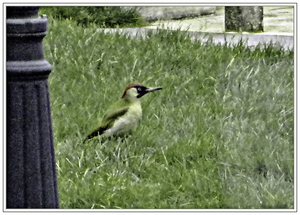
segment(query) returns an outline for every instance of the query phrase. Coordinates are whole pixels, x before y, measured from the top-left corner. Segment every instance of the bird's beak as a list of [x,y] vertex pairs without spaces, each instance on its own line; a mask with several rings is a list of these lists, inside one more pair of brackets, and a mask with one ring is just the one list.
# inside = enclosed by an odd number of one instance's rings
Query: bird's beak
[[161,88],[163,87],[150,87],[146,89],[146,92],[153,92],[159,90],[163,89]]

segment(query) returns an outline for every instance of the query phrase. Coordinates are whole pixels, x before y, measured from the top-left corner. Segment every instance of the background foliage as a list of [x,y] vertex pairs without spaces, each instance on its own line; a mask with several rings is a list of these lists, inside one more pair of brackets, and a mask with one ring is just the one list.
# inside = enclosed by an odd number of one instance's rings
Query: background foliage
[[64,20],[69,19],[76,21],[77,25],[81,25],[81,26],[85,27],[92,23],[99,27],[105,28],[128,27],[140,27],[146,25],[146,23],[141,16],[137,15],[134,11],[128,11],[126,12],[122,11],[121,7],[117,6],[97,6],[99,7],[93,6],[62,6],[58,7],[58,6],[53,7],[49,6],[47,7],[41,7],[38,14],[46,14],[51,17],[60,19]]

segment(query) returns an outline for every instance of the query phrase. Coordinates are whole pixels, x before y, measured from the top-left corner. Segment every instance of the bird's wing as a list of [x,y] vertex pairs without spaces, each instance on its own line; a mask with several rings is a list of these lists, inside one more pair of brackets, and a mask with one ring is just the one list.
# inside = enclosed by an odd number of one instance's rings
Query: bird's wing
[[127,113],[129,109],[129,107],[124,107],[114,111],[110,111],[106,112],[106,113],[103,118],[101,122],[101,125],[106,127],[106,129],[108,129],[112,127],[114,122],[120,117]]
[[96,127],[91,134],[87,136],[86,140],[102,134],[104,133],[104,131],[112,127],[116,119],[123,115],[128,111],[129,107],[127,106],[124,107],[114,111],[110,111],[108,110],[105,114],[99,125],[97,126]]

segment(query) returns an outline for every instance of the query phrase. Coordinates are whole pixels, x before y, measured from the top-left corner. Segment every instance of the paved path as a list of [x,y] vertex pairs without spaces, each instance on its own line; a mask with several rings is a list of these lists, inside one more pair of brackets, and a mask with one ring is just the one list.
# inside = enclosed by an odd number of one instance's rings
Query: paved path
[[179,29],[186,30],[191,35],[193,40],[200,40],[206,42],[210,37],[215,44],[225,44],[225,40],[231,45],[238,44],[242,39],[243,43],[251,48],[260,44],[262,48],[266,44],[271,43],[277,47],[281,47],[285,50],[294,50],[293,21],[293,7],[264,7],[264,25],[265,33],[224,33],[224,7],[217,7],[216,14],[208,15],[192,19],[162,21],[154,22],[151,26],[143,28],[108,29],[105,29],[104,32],[111,33],[118,31],[133,37],[140,36],[145,37],[148,31],[157,32],[158,29]]
[[[244,34],[230,33],[212,33],[194,32],[188,31],[190,32],[186,32],[191,35],[191,40],[200,40],[205,43],[210,37],[215,44],[225,44],[225,40],[230,45],[234,45],[238,44],[242,40],[246,46],[250,47],[254,47],[258,45],[262,48],[267,44],[272,43],[275,47],[282,48],[285,50],[293,50],[294,44],[294,39],[293,35],[278,35],[254,34],[250,34],[242,33]],[[122,34],[125,34],[132,37],[141,37],[145,38],[148,32],[151,31],[154,33],[158,32],[158,30],[165,30],[161,29],[137,28],[125,28],[123,29],[99,29],[99,31],[103,31],[106,33],[114,33],[118,32]]]
[[[225,11],[223,6],[217,6],[215,14],[207,15],[195,18],[178,20],[157,21],[152,23],[148,28],[156,29],[157,28],[167,29],[171,29],[175,30],[179,28],[183,30],[193,31],[200,32],[223,33],[225,32]],[[274,34],[281,33],[293,33],[293,7],[263,7],[264,18],[263,22],[264,28],[265,33],[270,33]]]

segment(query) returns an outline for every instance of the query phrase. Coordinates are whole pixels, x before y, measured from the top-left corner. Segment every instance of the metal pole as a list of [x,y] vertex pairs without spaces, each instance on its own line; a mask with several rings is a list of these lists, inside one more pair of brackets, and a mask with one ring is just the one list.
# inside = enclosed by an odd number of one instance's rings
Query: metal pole
[[47,17],[38,17],[39,7],[6,7],[7,17],[6,23],[7,55],[6,69],[7,75],[7,147],[6,154],[7,158],[6,185],[6,208],[59,208],[57,187],[56,168],[54,153],[51,117],[47,77],[51,71],[51,66],[44,58],[42,40],[46,34],[47,26]]

